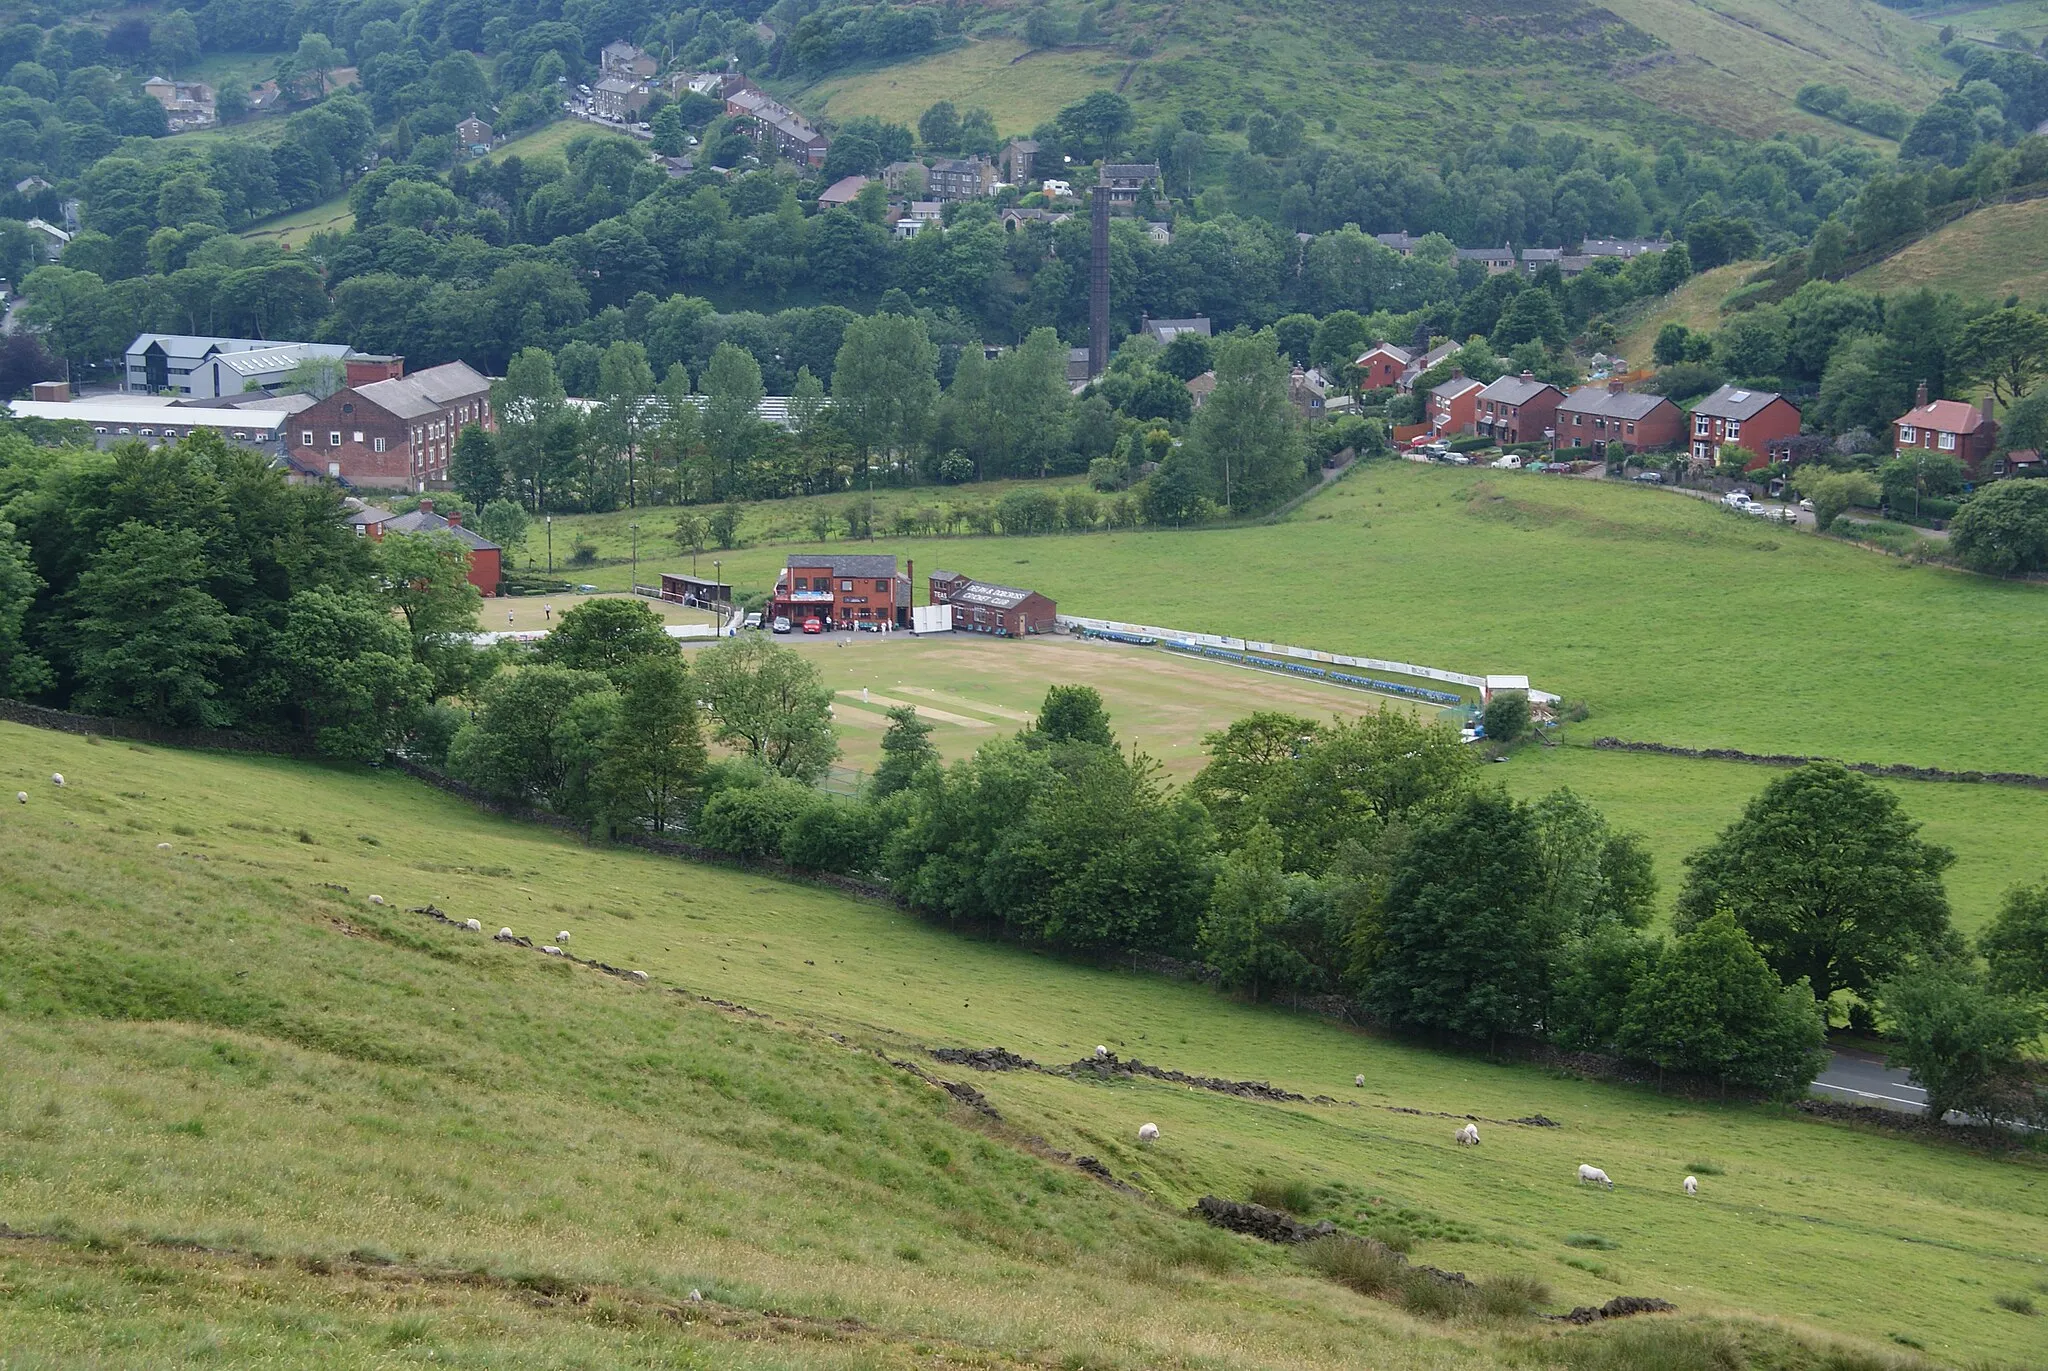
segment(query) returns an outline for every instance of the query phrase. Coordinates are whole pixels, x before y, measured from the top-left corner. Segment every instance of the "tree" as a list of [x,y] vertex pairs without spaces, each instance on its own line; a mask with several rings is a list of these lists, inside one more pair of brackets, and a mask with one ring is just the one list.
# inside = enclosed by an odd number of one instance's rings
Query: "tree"
[[752,456],[760,423],[757,410],[765,393],[760,366],[751,353],[733,343],[721,342],[713,351],[703,379],[706,398],[702,422],[704,438],[713,459],[723,464],[727,495],[736,493],[740,462]]
[[1786,1099],[1803,1095],[1826,1062],[1825,1022],[1808,985],[1801,981],[1784,987],[1731,915],[1722,911],[1688,931],[1636,981],[1627,998],[1615,1042],[1622,1054],[1656,1063],[1660,1068],[1707,1076]]
[[2037,1006],[1989,990],[1965,969],[1952,966],[1926,967],[1891,978],[1879,986],[1877,997],[1891,1023],[1893,1040],[1888,1052],[1888,1064],[1905,1067],[1915,1082],[1927,1091],[1928,1115],[1939,1119],[1952,1110],[1988,1124],[2016,1104],[2031,1113],[2033,1091],[2023,1079],[2023,1055],[2043,1031],[2045,1017]]
[[914,316],[879,314],[859,319],[848,325],[834,365],[832,384],[837,416],[860,449],[864,466],[874,451],[907,455],[924,438],[939,398],[936,346],[930,340],[923,320]]
[[1188,450],[1226,506],[1234,512],[1254,512],[1268,508],[1292,494],[1304,475],[1306,452],[1296,412],[1288,396],[1289,370],[1270,332],[1226,335],[1215,344],[1216,386],[1189,426]]
[[1200,925],[1198,951],[1226,989],[1246,989],[1256,1001],[1264,990],[1301,981],[1304,969],[1300,955],[1279,937],[1289,911],[1288,883],[1282,869],[1280,839],[1271,828],[1261,823],[1248,832],[1239,848],[1223,859]]
[[1772,781],[1713,842],[1686,859],[1687,880],[1679,896],[1674,927],[1683,934],[1726,910],[1784,982],[1806,979],[1822,1003],[1841,987],[1865,992],[1915,954],[1939,949],[1949,935],[1949,909],[1940,874],[1955,860],[1949,849],[1924,841],[1893,792],[1833,762],[1809,764]]
[[575,423],[566,403],[567,393],[556,373],[553,355],[543,348],[525,347],[512,358],[505,377],[492,383],[491,402],[500,424],[496,445],[506,470],[530,497],[535,513],[545,513],[556,473],[560,470],[556,445],[564,421]]
[[619,708],[604,739],[595,784],[603,811],[611,822],[646,827],[659,834],[678,824],[694,794],[707,757],[700,721],[701,709],[678,652],[638,654],[610,673],[619,690]]
[[1686,360],[1690,331],[1683,323],[1669,322],[1660,327],[1653,346],[1653,360],[1658,367],[1667,367]]
[[1990,986],[1999,993],[2048,1000],[2048,885],[2016,888],[2008,892],[1997,916],[1979,938],[1979,949],[1988,963]]
[[897,706],[886,711],[890,722],[881,742],[881,759],[871,779],[871,794],[879,799],[908,788],[925,767],[939,764],[938,748],[929,740],[934,727],[918,717],[912,706]]
[[222,726],[233,722],[233,708],[220,700],[222,672],[244,654],[238,642],[243,626],[204,588],[212,572],[199,533],[187,528],[166,529],[131,520],[112,531],[79,576],[68,598],[75,612],[76,658],[79,680],[73,704],[89,712],[130,715],[173,726]]
[[1115,741],[1100,694],[1094,688],[1080,685],[1057,685],[1049,688],[1034,726],[1036,735],[1051,744],[1085,743],[1114,748]]
[[645,657],[679,657],[681,645],[666,633],[663,621],[642,600],[616,597],[590,599],[568,610],[535,651],[539,661],[580,671],[600,672],[617,682]]
[[1964,503],[1950,523],[1950,545],[1958,560],[1969,569],[1992,575],[2011,576],[2048,570],[2048,481],[2005,480],[1991,484]]
[[928,107],[918,120],[919,140],[924,147],[933,151],[953,151],[960,145],[961,125],[957,110],[951,102],[942,100]]
[[318,83],[310,94],[314,98],[325,94],[328,75],[335,68],[345,64],[344,56],[325,35],[317,31],[310,31],[301,37],[294,55],[294,65],[298,71],[316,77]]
[[0,693],[27,698],[53,682],[46,661],[31,649],[23,632],[28,610],[44,583],[31,565],[28,548],[17,540],[14,525],[0,518]]
[[649,426],[647,402],[657,387],[644,347],[637,341],[619,340],[606,347],[599,364],[598,394],[603,403],[593,418],[593,431],[616,453],[624,456],[626,465],[625,482],[628,508],[636,508],[640,502],[640,481],[638,465]]
[[1489,699],[1481,716],[1481,724],[1486,738],[1504,744],[1515,742],[1529,730],[1531,718],[1530,706],[1526,691],[1501,691]]
[[1213,364],[1213,346],[1210,338],[1195,332],[1186,330],[1178,332],[1160,355],[1159,367],[1182,382],[1190,381],[1210,370]]
[[651,146],[656,153],[672,157],[681,156],[687,146],[687,131],[678,107],[674,105],[667,105],[655,114],[651,122]]
[[720,549],[729,550],[737,546],[744,513],[743,507],[729,503],[711,512],[705,519],[705,527]]
[[1880,485],[1868,475],[1859,471],[1836,472],[1816,465],[1802,468],[1793,481],[1795,490],[1813,503],[1816,529],[1824,532],[1844,513],[1853,507],[1874,505],[1882,495]]
[[1132,109],[1127,99],[1120,94],[1109,91],[1095,91],[1076,104],[1065,107],[1058,113],[1057,122],[1061,133],[1079,156],[1108,158],[1116,152],[1133,121]]
[[1534,824],[1527,807],[1498,792],[1472,791],[1444,812],[1421,818],[1393,866],[1380,907],[1359,948],[1365,1003],[1375,1014],[1397,1027],[1490,1041],[1502,1033],[1532,1033],[1541,1022],[1548,948],[1542,944],[1536,902],[1542,874]]
[[2000,403],[2011,405],[2027,394],[2048,370],[2048,317],[2030,309],[2009,306],[1982,316],[1963,326],[1954,352],[1952,381],[1967,380],[1987,383]]
[[304,358],[292,368],[281,384],[286,392],[298,391],[313,395],[316,399],[324,400],[346,385],[346,367],[341,358],[329,356],[310,356]]
[[484,537],[498,544],[504,553],[508,564],[513,556],[523,548],[529,533],[530,521],[526,513],[518,504],[501,496],[490,500],[482,508],[477,519],[477,531]]
[[755,635],[727,639],[697,655],[693,668],[698,694],[712,709],[718,741],[738,746],[757,762],[783,776],[810,782],[821,776],[839,751],[830,720],[831,690],[821,683],[816,667],[804,655]]
[[385,603],[404,619],[411,646],[411,659],[428,669],[432,676],[432,699],[460,693],[477,669],[477,655],[469,640],[476,631],[482,595],[467,579],[468,553],[465,546],[445,531],[387,535],[376,547]]
[[609,721],[577,709],[578,702],[595,696],[602,703],[616,700],[612,686],[603,675],[538,664],[498,678],[484,691],[479,710],[457,733],[449,751],[448,768],[453,775],[499,799],[562,808],[578,782],[577,770],[588,760],[590,736],[595,726]]
[[267,642],[254,694],[283,704],[324,754],[372,762],[403,740],[431,699],[432,673],[413,660],[408,634],[384,605],[369,597],[324,587],[301,591],[286,604],[283,627]]
[[1554,346],[1563,342],[1568,332],[1562,307],[1556,295],[1545,289],[1525,289],[1516,295],[1503,312],[1491,336],[1493,347],[1505,351],[1525,342],[1538,341]]
[[450,479],[457,492],[474,507],[483,508],[499,496],[504,487],[504,471],[499,463],[497,437],[473,423],[462,426],[450,455]]

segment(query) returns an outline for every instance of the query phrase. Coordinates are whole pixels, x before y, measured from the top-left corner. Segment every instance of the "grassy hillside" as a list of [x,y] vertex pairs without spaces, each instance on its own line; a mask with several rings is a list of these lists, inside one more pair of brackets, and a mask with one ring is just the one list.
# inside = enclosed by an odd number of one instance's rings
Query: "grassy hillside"
[[[2046,588],[1913,566],[1831,540],[1769,527],[1668,491],[1520,473],[1484,473],[1393,462],[1358,468],[1279,524],[1213,531],[1104,533],[1037,538],[878,539],[869,548],[1007,583],[1031,585],[1056,598],[1064,612],[1238,634],[1474,672],[1528,672],[1539,686],[1591,705],[1586,731],[1671,743],[1941,766],[2048,772],[2048,728],[2007,702],[2031,697]],[[767,588],[793,548],[770,544],[722,554],[724,578],[743,588]],[[600,586],[624,588],[624,567],[585,572]]]
[[1449,5],[1390,0],[1333,8],[1287,0],[1247,8],[1214,0],[1119,4],[1100,8],[1101,41],[1032,53],[1020,43],[1022,4],[980,6],[965,43],[911,62],[784,86],[786,92],[835,115],[874,114],[907,121],[936,99],[988,107],[1004,131],[1022,131],[1091,89],[1121,88],[1147,114],[1201,107],[1220,117],[1269,105],[1332,121],[1343,141],[1386,150],[1427,151],[1438,145],[1446,118],[1479,126],[1519,119],[1543,125],[1626,131],[1653,141],[1697,122],[1754,137],[1785,130],[1853,138],[1862,136],[1797,109],[1791,97],[1820,72],[1863,95],[1920,107],[1944,84],[1930,31],[1869,0],[1740,0],[1712,5],[1695,0],[1612,0],[1603,7],[1580,0],[1457,0]]
[[[1841,1336],[1869,1350],[1826,1365],[1883,1368],[1905,1340],[1943,1362],[2019,1363],[2039,1350],[2032,1321],[1994,1305],[2048,1281],[2048,1206],[2038,1169],[1747,1107],[1705,1104],[1429,1053],[1159,979],[1079,968],[938,931],[887,908],[755,875],[606,850],[493,819],[396,775],[102,744],[0,724],[0,787],[30,787],[31,804],[0,811],[9,861],[0,873],[1,1223],[51,1238],[0,1246],[0,1350],[11,1366],[213,1364],[605,1366],[1742,1366],[1745,1360],[1595,1346],[1652,1328],[1589,1330],[1482,1319],[1445,1327],[1322,1283],[1277,1249],[1209,1233],[1178,1213],[1198,1195],[1299,1180],[1309,1213],[1411,1234],[1417,1259],[1474,1273],[1528,1272],[1552,1286],[1550,1309],[1636,1292],[1679,1302],[1681,1323],[1725,1317],[1756,1368],[1820,1366],[1791,1342]],[[1331,1101],[1267,1102],[1142,1080],[1113,1085],[1028,1073],[973,1076],[1000,1122],[887,1065],[927,1045],[1000,1043],[1047,1064],[1072,1060],[1099,1042],[1172,1068],[1273,1083]],[[567,928],[580,955],[651,973],[641,986],[401,911],[426,904],[543,937]],[[1480,1150],[1453,1147],[1450,1120],[1414,1110],[1508,1120],[1543,1112],[1558,1128],[1486,1122]],[[1111,1189],[1058,1160],[1052,1149],[1098,1156],[1129,1189]],[[1616,1175],[1611,1194],[1571,1183],[1582,1159]],[[1161,1124],[1156,1147],[1131,1142],[1140,1120]]]
[[322,232],[345,233],[353,227],[354,222],[347,195],[343,195],[308,209],[264,221],[244,231],[240,236],[253,241],[276,240],[285,248],[302,247],[315,235]]
[[1851,283],[1867,290],[1889,292],[1926,286],[1998,302],[2015,293],[2033,304],[2048,300],[2048,198],[1990,206],[1969,213],[1848,279]]
[[1714,331],[1725,321],[1719,309],[1721,301],[1743,284],[1744,278],[1764,264],[1756,261],[1725,265],[1690,277],[1680,289],[1642,304],[1640,314],[1627,324],[1615,350],[1635,367],[1651,367],[1655,337],[1664,324],[1676,322],[1696,331]]

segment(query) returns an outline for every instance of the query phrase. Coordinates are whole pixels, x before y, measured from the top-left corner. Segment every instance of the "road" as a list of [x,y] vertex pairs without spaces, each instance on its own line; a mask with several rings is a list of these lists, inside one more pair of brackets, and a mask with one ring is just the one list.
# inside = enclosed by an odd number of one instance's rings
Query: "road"
[[1919,1114],[1926,1112],[1926,1091],[1910,1083],[1904,1070],[1885,1066],[1882,1056],[1853,1050],[1833,1052],[1829,1065],[1813,1083],[1812,1094],[1849,1103]]

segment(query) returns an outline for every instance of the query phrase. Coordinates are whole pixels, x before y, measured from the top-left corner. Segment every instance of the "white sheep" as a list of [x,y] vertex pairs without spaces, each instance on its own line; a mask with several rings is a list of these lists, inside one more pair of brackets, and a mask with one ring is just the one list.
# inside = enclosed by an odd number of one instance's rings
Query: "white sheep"
[[19,791],[17,794],[17,799],[19,803],[26,804],[29,798],[27,791]]
[[1684,1192],[1689,1196],[1697,1196],[1699,1187],[1696,1177],[1689,1175],[1683,1181]]
[[513,931],[508,927],[503,927],[499,931],[495,936],[499,940],[513,940],[514,936]]
[[560,947],[552,945],[543,945],[541,949],[547,955],[559,957],[565,955]]
[[638,983],[646,983],[649,979],[648,974],[640,970],[633,970],[628,972],[629,977]]
[[1366,1080],[1361,1072],[1354,1077],[1354,1082],[1355,1086],[1362,1088]]
[[1150,1143],[1156,1141],[1159,1136],[1159,1129],[1156,1124],[1148,1122],[1141,1125],[1138,1131],[1138,1140],[1142,1143]]
[[1094,1051],[1094,1055],[1097,1060],[1106,1060],[1109,1054],[1106,1045],[1097,1045]]
[[557,934],[556,943],[567,943],[570,939],[571,934],[567,931],[562,931]]
[[63,787],[66,783],[62,773],[52,773],[50,779],[52,784],[57,787]]
[[1582,1183],[1588,1182],[1605,1185],[1609,1189],[1613,1189],[1614,1183],[1602,1169],[1586,1164],[1580,1164],[1578,1168],[1578,1180]]
[[482,926],[479,920],[474,918],[467,919],[463,926],[469,931],[478,932],[482,932]]
[[1478,1146],[1480,1141],[1478,1129],[1474,1123],[1468,1122],[1457,1130],[1454,1136],[1456,1142],[1460,1145]]
[[161,842],[155,846],[157,846],[158,850],[170,850],[173,845],[168,842]]
[[368,903],[374,906],[382,907],[387,903],[381,895],[375,894],[371,894],[368,898]]

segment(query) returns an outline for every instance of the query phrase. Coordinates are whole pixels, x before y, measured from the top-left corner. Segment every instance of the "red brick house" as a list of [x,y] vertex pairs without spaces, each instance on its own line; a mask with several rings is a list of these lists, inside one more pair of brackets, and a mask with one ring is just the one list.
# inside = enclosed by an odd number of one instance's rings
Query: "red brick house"
[[1504,444],[1547,441],[1553,428],[1557,406],[1566,397],[1557,386],[1537,381],[1531,372],[1526,371],[1515,377],[1502,376],[1480,390],[1475,397],[1475,417],[1478,434]]
[[1586,386],[1574,390],[1556,406],[1554,450],[1620,443],[1629,454],[1675,449],[1682,444],[1685,431],[1685,413],[1666,397],[1626,391],[1622,381],[1614,380],[1603,386]]
[[1767,465],[1770,444],[1798,436],[1802,413],[1779,393],[1724,386],[1698,403],[1692,411],[1690,456],[1696,465],[1716,465],[1724,446],[1742,446],[1757,455],[1747,470]]
[[1987,396],[1980,409],[1965,402],[1950,400],[1929,401],[1927,384],[1923,380],[1918,387],[1915,407],[1894,422],[1895,454],[1903,456],[1932,452],[1956,457],[1974,474],[1996,446],[1999,426],[1994,417],[1994,400]]
[[1408,350],[1389,343],[1382,342],[1376,344],[1358,357],[1353,364],[1359,374],[1358,389],[1362,391],[1396,387],[1403,376],[1413,364],[1413,356]]
[[1454,370],[1452,378],[1431,389],[1427,416],[1433,432],[1439,436],[1475,433],[1477,426],[1476,397],[1483,388],[1481,383]]
[[779,574],[771,599],[770,617],[786,617],[799,627],[807,618],[820,618],[827,628],[853,629],[860,626],[908,627],[912,597],[909,575],[897,572],[895,556],[872,554],[833,555],[812,553],[789,555],[785,570]]
[[492,432],[497,426],[489,402],[490,381],[465,364],[457,361],[406,376],[402,358],[348,358],[345,388],[292,417],[286,454],[295,475],[303,479],[330,479],[348,487],[415,492],[448,488],[449,454],[462,427],[473,422]]
[[486,598],[498,595],[503,571],[501,547],[464,526],[460,511],[444,516],[436,512],[432,499],[422,499],[416,512],[399,515],[375,506],[363,505],[345,513],[344,519],[358,536],[380,541],[389,534],[447,533],[463,545],[468,555],[467,578]]
[[951,604],[953,630],[1015,637],[1053,632],[1056,624],[1056,603],[1036,591],[976,581],[956,572],[938,571],[929,578],[930,604]]

